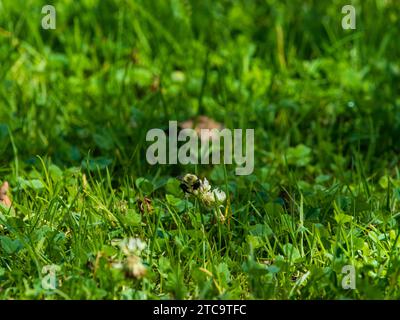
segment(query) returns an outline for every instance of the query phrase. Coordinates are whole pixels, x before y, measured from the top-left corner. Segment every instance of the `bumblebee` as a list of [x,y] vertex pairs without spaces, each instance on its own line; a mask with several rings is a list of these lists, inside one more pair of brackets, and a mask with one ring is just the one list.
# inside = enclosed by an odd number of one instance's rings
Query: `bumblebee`
[[187,174],[180,178],[181,183],[180,186],[180,187],[184,193],[187,193],[192,194],[193,192],[194,191],[199,189],[201,185],[201,180],[195,175],[191,174]]

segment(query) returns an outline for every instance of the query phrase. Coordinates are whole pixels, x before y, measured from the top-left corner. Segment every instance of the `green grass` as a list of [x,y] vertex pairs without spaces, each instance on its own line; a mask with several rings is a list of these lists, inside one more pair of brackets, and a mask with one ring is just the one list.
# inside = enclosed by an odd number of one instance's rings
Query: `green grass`
[[[357,11],[357,30],[343,30],[341,9],[347,1],[244,1],[212,0],[56,1],[57,30],[42,30],[41,9],[48,1],[2,0],[0,7],[0,181],[10,181],[13,209],[0,208],[0,299],[7,299],[319,299],[400,299],[400,175],[399,171],[400,93],[400,6],[397,0],[352,1]],[[150,166],[145,159],[147,129],[168,127],[168,119],[181,121],[198,114],[206,114],[230,128],[255,128],[255,170],[251,176],[234,176],[234,166],[199,165],[195,167],[178,165]],[[227,192],[226,222],[218,222],[193,199],[186,199],[178,187],[177,175],[195,172]],[[127,255],[117,246],[117,239],[140,238],[148,245],[140,256],[147,270],[146,277],[137,280],[116,267],[116,263],[126,261]],[[341,284],[344,265],[354,265],[356,272],[356,290],[344,290]],[[56,290],[44,289],[42,267],[58,265]],[[145,197],[151,201],[151,208],[140,206]]]

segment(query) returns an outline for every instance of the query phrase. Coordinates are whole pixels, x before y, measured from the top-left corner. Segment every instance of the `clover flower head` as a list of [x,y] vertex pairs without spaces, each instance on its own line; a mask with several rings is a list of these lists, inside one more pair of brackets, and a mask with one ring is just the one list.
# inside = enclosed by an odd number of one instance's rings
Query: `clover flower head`
[[217,188],[213,190],[213,194],[215,197],[217,202],[221,203],[225,202],[226,198],[226,196],[225,192]]
[[209,210],[213,208],[222,206],[226,199],[226,195],[225,192],[217,188],[213,189],[209,182],[206,178],[202,179],[193,174],[186,174],[181,181],[181,187],[187,197],[194,196],[199,199],[201,203],[205,208]]
[[123,239],[119,244],[122,252],[124,253],[125,257],[116,261],[112,264],[112,268],[125,271],[126,278],[127,277],[139,279],[143,278],[146,274],[147,270],[146,266],[142,262],[142,260],[140,256],[142,252],[146,247],[146,243],[138,238],[130,238],[126,239]]
[[226,196],[225,192],[217,188],[210,191],[208,191],[200,194],[199,197],[203,204],[206,208],[210,209],[217,206],[218,207],[222,205],[225,201],[226,200]]
[[122,251],[127,255],[135,254],[136,255],[140,255],[141,252],[145,249],[146,245],[147,244],[140,239],[138,238],[128,238],[130,239],[125,239],[121,241],[120,246]]

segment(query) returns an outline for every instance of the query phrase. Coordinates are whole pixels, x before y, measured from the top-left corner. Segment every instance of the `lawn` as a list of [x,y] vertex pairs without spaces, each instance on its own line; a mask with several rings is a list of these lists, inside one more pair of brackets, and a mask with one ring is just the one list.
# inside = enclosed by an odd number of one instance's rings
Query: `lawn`
[[[115,0],[55,0],[56,29],[42,29],[42,7],[51,3],[39,0],[0,0],[0,183],[7,181],[0,196],[0,299],[400,299],[400,40],[400,4],[397,0],[329,1],[307,0]],[[183,123],[206,115],[209,122],[228,129],[254,129],[254,169],[250,175],[236,175],[236,164],[150,164],[146,157],[148,130],[158,128],[167,132],[170,120]],[[179,186],[185,174],[193,174],[226,197],[208,209],[203,200]],[[356,10],[356,29],[342,29],[342,7],[351,3]]]

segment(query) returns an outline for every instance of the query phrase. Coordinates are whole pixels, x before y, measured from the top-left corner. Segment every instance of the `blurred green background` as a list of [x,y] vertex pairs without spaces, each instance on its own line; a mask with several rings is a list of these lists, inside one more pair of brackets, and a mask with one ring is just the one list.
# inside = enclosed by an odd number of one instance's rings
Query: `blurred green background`
[[166,127],[168,120],[184,120],[194,115],[205,114],[232,128],[256,128],[256,167],[260,169],[271,162],[270,156],[285,151],[288,147],[303,144],[311,148],[318,160],[318,169],[331,170],[332,162],[349,161],[349,154],[355,149],[362,152],[367,172],[397,163],[400,144],[396,142],[400,134],[399,65],[399,2],[387,0],[352,1],[357,13],[356,30],[343,30],[341,9],[347,1],[192,1],[186,0],[156,1],[55,1],[57,30],[41,29],[41,8],[47,1],[15,0],[0,3],[0,136],[1,170],[6,172],[17,154],[21,163],[34,164],[36,155],[48,155],[57,164],[62,166],[81,165],[89,153],[99,167],[112,164],[117,168],[143,174],[150,170],[145,161],[145,133],[152,127]]

